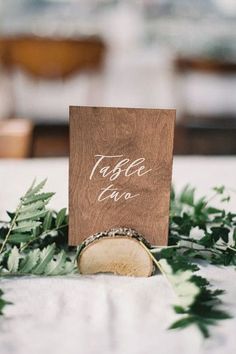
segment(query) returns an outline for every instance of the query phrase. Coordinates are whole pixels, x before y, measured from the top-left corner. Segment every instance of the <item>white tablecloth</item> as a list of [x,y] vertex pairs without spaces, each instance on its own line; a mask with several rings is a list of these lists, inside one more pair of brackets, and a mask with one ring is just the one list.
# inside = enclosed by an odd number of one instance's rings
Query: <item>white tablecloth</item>
[[[7,298],[15,304],[5,309],[5,318],[0,319],[0,354],[48,354],[54,351],[58,354],[101,354],[141,354],[168,353],[195,354],[204,353],[208,354],[235,353],[236,348],[235,337],[236,319],[224,321],[214,329],[212,338],[204,342],[195,327],[175,332],[166,330],[170,323],[178,317],[170,307],[176,300],[166,280],[160,275],[149,278],[130,278],[107,275],[98,276],[82,276],[45,278],[41,277],[8,279],[1,281],[0,287],[4,289]],[[67,205],[68,169],[68,161],[64,159],[47,160],[11,161],[0,161],[0,216],[4,218],[4,210],[14,208],[18,198],[35,176],[40,178],[48,177],[48,190],[58,192],[50,205],[57,208]],[[224,184],[228,187],[234,188],[236,171],[236,158],[219,158],[179,157],[174,159],[173,181],[178,190],[187,183],[195,184],[199,194],[209,192],[211,187]],[[205,274],[214,285],[227,290],[223,298],[228,309],[236,318],[236,296],[235,271],[232,266],[228,268],[208,266],[201,269],[201,274]],[[235,195],[229,206],[236,209]]]

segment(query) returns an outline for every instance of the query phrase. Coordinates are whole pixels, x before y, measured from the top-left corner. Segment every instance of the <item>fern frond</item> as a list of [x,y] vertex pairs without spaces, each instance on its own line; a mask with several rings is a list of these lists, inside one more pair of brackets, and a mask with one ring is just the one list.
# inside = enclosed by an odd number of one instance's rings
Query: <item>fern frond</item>
[[7,263],[7,268],[9,272],[14,273],[18,271],[19,261],[21,256],[20,255],[19,250],[15,245],[10,252]]
[[28,212],[32,212],[41,210],[45,208],[46,204],[46,202],[44,201],[38,201],[34,203],[32,203],[26,206],[21,206],[23,207],[19,210],[19,214]]
[[23,201],[23,205],[27,205],[33,203],[37,201],[45,201],[51,198],[55,193],[43,193],[39,194],[31,195],[32,196],[28,197],[23,198],[22,203]]
[[36,182],[36,181],[35,179],[32,185],[28,191],[26,192],[25,197],[26,198],[28,198],[35,195],[42,190],[42,189],[45,185],[47,181],[47,179],[42,180],[39,184],[34,187],[34,186]]
[[41,225],[41,222],[37,221],[24,221],[20,222],[11,229],[13,230],[11,231],[24,232],[30,231],[34,229],[38,226]]
[[43,217],[44,215],[45,217],[46,212],[45,210],[41,210],[39,211],[34,211],[22,213],[17,218],[16,220],[17,222],[29,220],[37,220]]
[[39,261],[36,267],[32,269],[32,273],[36,275],[40,275],[44,274],[45,269],[50,261],[51,261],[54,255],[55,251],[55,244],[52,244],[43,249],[40,253]]
[[20,266],[19,273],[27,274],[31,273],[32,269],[37,266],[40,256],[40,248],[39,250],[38,248],[31,251],[29,251],[26,255],[25,254],[23,259],[20,263]]

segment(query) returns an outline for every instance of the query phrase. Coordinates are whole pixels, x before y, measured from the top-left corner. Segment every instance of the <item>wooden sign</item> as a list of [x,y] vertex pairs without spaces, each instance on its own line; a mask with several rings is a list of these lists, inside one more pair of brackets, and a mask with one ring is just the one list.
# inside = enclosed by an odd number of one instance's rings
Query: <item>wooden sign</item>
[[119,227],[133,228],[143,235],[151,244],[160,245],[166,244],[168,235],[169,205],[171,180],[175,110],[116,108],[77,107],[70,107],[70,152],[69,189],[69,241],[70,245],[77,245],[90,235],[112,228]]

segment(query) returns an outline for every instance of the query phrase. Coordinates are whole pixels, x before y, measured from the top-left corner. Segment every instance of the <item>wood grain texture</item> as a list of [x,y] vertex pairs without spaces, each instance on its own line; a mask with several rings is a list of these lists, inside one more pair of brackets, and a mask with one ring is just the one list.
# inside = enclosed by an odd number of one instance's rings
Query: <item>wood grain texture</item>
[[[118,108],[70,107],[70,160],[69,183],[69,245],[76,245],[92,234],[116,227],[129,227],[135,229],[145,237],[151,244],[167,245],[169,212],[169,204],[172,166],[173,142],[175,114],[174,110]],[[105,177],[100,173],[100,169],[109,165],[112,169],[121,158],[130,160],[120,168],[126,169],[131,162],[141,158],[145,158],[144,162],[130,169],[129,172],[134,172],[142,165],[146,165],[142,172],[150,171],[140,176],[136,173],[126,176],[124,171],[114,180],[110,181],[111,174]],[[98,198],[102,188],[106,188],[110,183],[119,193],[128,192],[137,197],[126,200],[122,197],[117,202],[110,198],[99,202]],[[104,158],[95,170],[90,180],[91,172],[99,158],[95,155],[104,155],[108,156],[121,155],[123,157],[111,158]]]

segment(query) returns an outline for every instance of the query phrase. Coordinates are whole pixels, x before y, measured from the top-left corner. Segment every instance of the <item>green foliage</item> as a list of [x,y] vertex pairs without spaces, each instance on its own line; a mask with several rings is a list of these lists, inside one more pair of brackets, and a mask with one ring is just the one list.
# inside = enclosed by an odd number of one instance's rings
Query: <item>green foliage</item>
[[16,211],[12,213],[8,212],[11,221],[6,225],[4,224],[0,229],[0,276],[13,274],[60,275],[71,273],[75,271],[75,260],[76,248],[68,249],[67,240],[68,218],[66,214],[66,208],[61,209],[58,213],[47,208],[47,205],[54,193],[42,193],[41,191],[47,181],[45,180],[37,184],[34,182],[25,194],[21,199]]
[[[169,247],[161,249],[152,248],[151,252],[161,259],[165,259],[168,263],[172,270],[172,276],[177,279],[186,272],[190,271],[194,272],[200,269],[195,263],[198,258],[217,265],[236,265],[236,214],[209,205],[209,202],[218,197],[222,203],[229,201],[229,196],[225,196],[225,187],[221,186],[213,189],[215,193],[213,197],[209,200],[205,197],[198,199],[195,198],[195,190],[187,185],[177,198],[173,190],[172,191],[169,236]],[[176,313],[184,315],[170,326],[171,329],[184,328],[194,324],[198,327],[204,337],[209,337],[209,326],[216,325],[218,321],[230,318],[228,313],[219,308],[221,302],[219,297],[223,294],[223,290],[212,290],[210,284],[206,279],[192,273],[188,281],[195,285],[199,290],[198,294],[194,297],[191,305],[184,307],[179,305],[174,307]],[[172,285],[175,286],[172,278]]]
[[[179,297],[180,303],[174,307],[175,313],[183,315],[183,316],[172,324],[169,328],[172,329],[182,329],[192,325],[196,325],[203,335],[206,338],[210,336],[209,327],[218,324],[219,321],[231,318],[231,316],[220,308],[221,302],[219,298],[224,292],[221,290],[212,290],[208,281],[203,277],[189,273],[185,266],[183,271],[175,262],[168,261],[173,273],[171,274],[172,280],[170,279],[174,289]],[[180,294],[178,291],[180,289]]]
[[[224,195],[226,189],[222,186],[213,188],[215,195],[209,200],[205,197],[198,199],[195,198],[195,190],[187,185],[178,197],[172,194],[170,218],[169,239],[169,245],[178,246],[173,252],[173,256],[180,254],[188,259],[204,259],[212,264],[231,265],[236,265],[236,214],[231,212],[227,212],[223,209],[219,209],[214,207],[209,204],[213,199],[218,197],[222,203],[229,200],[228,196]],[[194,229],[202,232],[198,239],[192,234]]]
[[[27,274],[53,276],[69,274],[76,272],[75,260],[76,258],[76,248],[69,248],[67,244],[68,218],[66,214],[66,208],[61,209],[58,213],[47,208],[47,204],[55,193],[43,193],[41,192],[46,183],[46,179],[38,184],[34,181],[31,186],[21,198],[18,206],[14,212],[7,212],[10,218],[10,222],[0,227],[0,276],[19,275],[23,275]],[[2,314],[2,308],[9,303],[2,299],[2,293],[0,289],[0,314]]]
[[3,292],[0,288],[0,315],[3,315],[3,309],[6,305],[11,304],[11,303],[3,299],[4,292],[3,294]]

